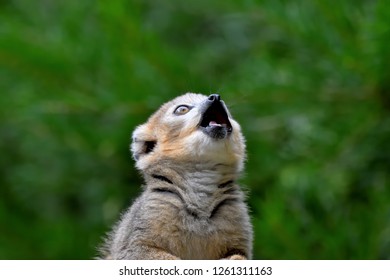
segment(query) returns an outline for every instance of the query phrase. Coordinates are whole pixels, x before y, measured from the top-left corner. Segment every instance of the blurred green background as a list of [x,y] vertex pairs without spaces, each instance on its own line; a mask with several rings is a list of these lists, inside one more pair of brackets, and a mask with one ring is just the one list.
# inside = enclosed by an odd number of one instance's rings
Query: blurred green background
[[139,192],[142,179],[136,171],[128,149],[131,132],[164,102],[184,92],[220,93],[241,126],[247,139],[248,155],[246,170],[241,182],[249,192],[249,201],[255,232],[254,259],[390,259],[390,7],[388,1],[340,0],[336,2],[317,0],[284,1],[280,0],[210,1],[115,0],[111,1],[52,1],[2,0],[0,7],[0,259],[89,259],[95,257],[102,237]]

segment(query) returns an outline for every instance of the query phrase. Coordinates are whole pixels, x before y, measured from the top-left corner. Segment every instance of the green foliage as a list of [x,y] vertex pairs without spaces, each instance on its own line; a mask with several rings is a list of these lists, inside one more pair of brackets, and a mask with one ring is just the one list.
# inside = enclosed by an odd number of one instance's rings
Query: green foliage
[[13,0],[0,2],[0,145],[0,259],[92,259],[103,235],[140,190],[141,179],[135,170],[128,149],[130,134],[134,127],[142,122],[162,103],[184,92],[220,93],[240,123],[247,139],[248,155],[247,167],[242,182],[248,190],[255,232],[255,259],[390,259],[390,7],[386,1],[364,1],[342,0],[336,2],[315,0],[284,1],[280,0],[216,1],[90,1],[36,1]]

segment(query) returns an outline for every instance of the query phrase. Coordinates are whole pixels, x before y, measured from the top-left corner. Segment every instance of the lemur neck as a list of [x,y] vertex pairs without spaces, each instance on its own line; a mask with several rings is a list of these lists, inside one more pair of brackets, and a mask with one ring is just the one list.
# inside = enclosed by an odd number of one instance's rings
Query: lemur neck
[[167,160],[146,169],[144,175],[146,181],[153,180],[158,180],[175,185],[204,186],[213,186],[217,188],[222,188],[232,183],[238,179],[239,175],[235,166],[233,166],[212,162],[205,162],[201,163],[197,162],[175,162]]

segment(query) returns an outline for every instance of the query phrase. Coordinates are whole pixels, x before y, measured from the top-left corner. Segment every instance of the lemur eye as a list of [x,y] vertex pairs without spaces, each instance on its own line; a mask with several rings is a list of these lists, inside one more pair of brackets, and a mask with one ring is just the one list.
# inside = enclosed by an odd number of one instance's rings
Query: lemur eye
[[187,113],[191,110],[191,107],[186,105],[181,105],[177,107],[174,112],[175,115],[183,115]]

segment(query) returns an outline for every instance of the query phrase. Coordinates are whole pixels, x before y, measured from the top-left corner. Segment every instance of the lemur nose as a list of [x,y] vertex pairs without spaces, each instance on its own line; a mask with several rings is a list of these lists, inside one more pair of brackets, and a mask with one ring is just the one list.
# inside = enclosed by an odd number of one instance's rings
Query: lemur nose
[[212,94],[208,97],[208,101],[209,100],[213,102],[216,101],[220,101],[220,95],[218,94]]

